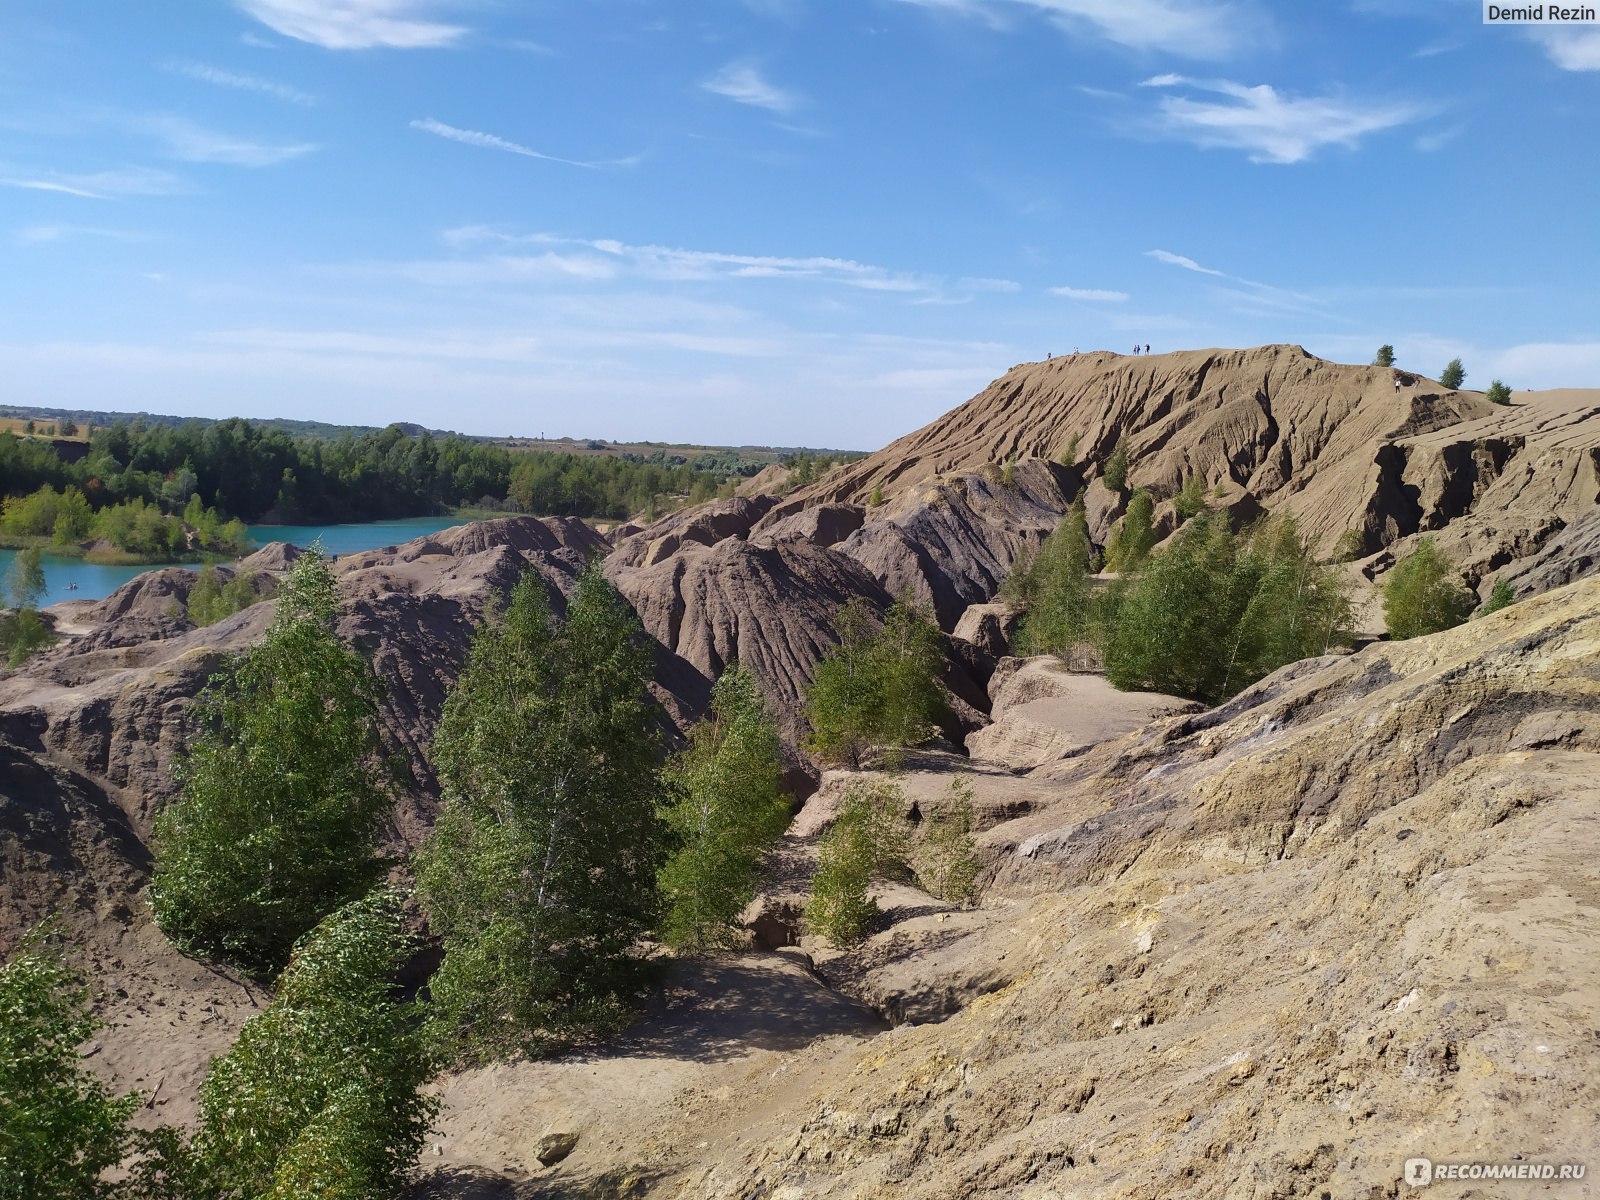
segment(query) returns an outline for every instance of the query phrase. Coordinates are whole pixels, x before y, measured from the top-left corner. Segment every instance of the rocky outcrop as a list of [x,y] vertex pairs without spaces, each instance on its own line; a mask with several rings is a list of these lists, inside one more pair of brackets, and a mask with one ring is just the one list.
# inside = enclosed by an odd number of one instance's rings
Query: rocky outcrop
[[683,547],[715,545],[726,538],[744,538],[777,502],[772,496],[737,497],[716,500],[668,515],[629,537],[619,540],[608,562],[608,568],[650,567],[665,561]]

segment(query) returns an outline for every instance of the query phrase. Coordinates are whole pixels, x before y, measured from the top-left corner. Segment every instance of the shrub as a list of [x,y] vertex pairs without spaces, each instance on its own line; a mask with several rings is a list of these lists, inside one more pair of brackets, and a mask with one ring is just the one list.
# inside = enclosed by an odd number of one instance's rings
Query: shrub
[[1342,534],[1336,543],[1330,561],[1337,563],[1348,563],[1364,557],[1366,552],[1366,536],[1362,529],[1353,527]]
[[1006,488],[1015,488],[1016,481],[1015,477],[1016,465],[1015,455],[1007,458],[1001,468],[999,483]]
[[365,893],[381,869],[373,853],[392,799],[390,774],[377,757],[379,685],[369,664],[333,630],[338,600],[328,562],[314,551],[297,560],[281,584],[276,617],[263,642],[238,660],[233,671],[215,677],[197,702],[199,729],[180,768],[181,792],[157,817],[151,899],[158,924],[177,945],[191,953],[226,959],[261,977],[282,968],[295,941],[331,911]]
[[1102,478],[1105,486],[1112,491],[1119,492],[1125,489],[1130,463],[1126,437],[1121,437],[1106,462]]
[[930,895],[949,903],[968,903],[976,898],[980,867],[972,834],[974,826],[973,789],[969,780],[958,777],[952,780],[946,796],[926,812],[920,828],[920,836],[912,852],[912,862],[917,881]]
[[1383,344],[1378,350],[1373,361],[1374,366],[1385,368],[1392,368],[1395,363],[1395,354],[1394,347],[1389,344]]
[[734,922],[756,892],[759,859],[785,831],[790,809],[779,789],[783,768],[777,724],[765,708],[754,675],[737,664],[722,674],[714,689],[709,716],[692,730],[687,747],[670,761],[664,775],[672,801],[661,814],[676,840],[676,849],[660,873],[660,886],[668,908],[663,926],[664,941],[677,949],[696,950],[732,944]]
[[1503,406],[1510,405],[1512,397],[1511,389],[1501,380],[1495,379],[1485,393],[1487,399],[1492,403]]
[[225,584],[220,584],[215,567],[208,564],[200,569],[187,599],[186,614],[190,622],[201,627],[208,626],[255,603],[257,599],[250,576],[236,574]]
[[44,624],[35,607],[46,586],[40,548],[30,547],[17,553],[0,593],[0,610],[4,610],[8,601],[14,608],[10,611],[0,611],[0,661],[13,668],[18,666],[36,651],[55,643],[55,634]]
[[873,488],[868,500],[868,507],[875,508],[882,506],[884,499],[881,483],[876,483]]
[[1491,614],[1510,606],[1516,599],[1516,590],[1508,579],[1502,578],[1495,581],[1489,599],[1483,604],[1475,615],[1481,616]]
[[1123,590],[1111,598],[1104,654],[1107,677],[1118,688],[1162,691],[1216,703],[1290,661],[1320,653],[1348,632],[1350,606],[1337,571],[1317,564],[1290,517],[1265,519],[1240,536],[1232,534],[1225,516],[1211,511],[1185,524],[1161,554],[1154,556]]
[[418,1092],[434,1070],[412,1005],[396,999],[395,979],[411,952],[395,897],[382,890],[331,913],[297,945],[269,1008],[245,1024],[232,1050],[215,1061],[200,1090],[200,1128],[186,1150],[189,1196],[275,1200],[303,1197],[357,1200],[394,1194],[419,1154],[438,1108],[437,1100]]
[[879,908],[868,892],[874,875],[904,873],[907,855],[907,841],[901,816],[906,802],[898,784],[882,779],[858,778],[850,783],[842,799],[839,814],[820,841],[818,863],[805,916],[810,927],[836,945],[847,946],[862,940]]
[[1473,597],[1462,586],[1450,562],[1437,547],[1432,538],[1422,538],[1410,555],[1397,564],[1383,590],[1383,605],[1387,630],[1394,640],[1403,640],[1449,629],[1465,621],[1473,606]]
[[1190,475],[1186,480],[1179,494],[1174,501],[1177,514],[1181,522],[1194,518],[1207,510],[1206,493],[1202,479],[1197,475]]
[[1126,513],[1109,540],[1106,552],[1106,569],[1124,573],[1132,571],[1142,563],[1155,545],[1156,535],[1153,523],[1154,500],[1145,488],[1136,489],[1129,501]]
[[116,1195],[117,1188],[101,1179],[102,1173],[122,1162],[134,1140],[127,1123],[143,1102],[137,1093],[113,1098],[103,1082],[85,1067],[78,1048],[101,1024],[89,1013],[87,989],[46,943],[46,931],[37,929],[23,940],[13,959],[0,968],[0,1197],[34,1200],[89,1200]]
[[891,606],[879,627],[869,605],[858,597],[840,608],[835,621],[840,641],[817,663],[807,695],[806,715],[813,731],[806,745],[825,761],[859,766],[861,753],[870,746],[905,747],[925,740],[943,705],[937,681],[943,664],[943,639],[932,617],[906,597]]
[[539,1052],[616,1027],[643,978],[637,942],[658,915],[657,875],[663,855],[656,713],[645,689],[654,663],[635,614],[593,566],[580,577],[561,623],[553,620],[544,582],[531,570],[518,583],[503,613],[492,613],[474,637],[469,664],[448,697],[431,752],[445,799],[433,834],[417,855],[418,891],[446,954],[432,982],[433,1026],[458,1058],[481,1059],[522,1051]]
[[1030,606],[1018,629],[1018,646],[1027,653],[1051,653],[1066,657],[1072,647],[1091,639],[1094,588],[1089,571],[1090,546],[1083,506],[1076,503],[1045,542],[1012,593],[1016,599]]
[[1080,440],[1080,434],[1073,433],[1069,438],[1064,449],[1056,461],[1061,465],[1070,467],[1076,464],[1078,460]]
[[1461,388],[1466,378],[1466,373],[1460,357],[1452,359],[1446,366],[1440,376],[1440,385],[1452,390]]

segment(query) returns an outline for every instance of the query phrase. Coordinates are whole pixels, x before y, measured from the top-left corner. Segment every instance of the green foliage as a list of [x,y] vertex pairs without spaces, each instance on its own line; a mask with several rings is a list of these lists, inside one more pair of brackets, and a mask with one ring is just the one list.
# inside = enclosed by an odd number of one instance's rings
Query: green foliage
[[879,628],[869,605],[858,597],[840,608],[835,619],[839,642],[818,662],[807,694],[806,715],[813,731],[806,745],[824,761],[860,764],[861,754],[870,746],[899,748],[925,741],[943,706],[937,681],[943,664],[942,638],[933,618],[907,597],[892,605]]
[[1365,556],[1366,548],[1366,536],[1362,529],[1353,527],[1340,536],[1333,550],[1331,561],[1338,563],[1352,562]]
[[660,873],[660,886],[667,905],[663,928],[664,940],[676,949],[693,951],[733,945],[734,920],[755,895],[760,858],[786,830],[790,809],[779,789],[783,768],[777,724],[765,708],[754,674],[737,664],[724,672],[713,691],[710,715],[691,731],[687,747],[669,763],[664,775],[672,800],[662,814],[677,847]]
[[1206,513],[1184,525],[1161,554],[1152,556],[1119,597],[1104,648],[1107,678],[1118,688],[1161,691],[1216,703],[1290,661],[1321,653],[1348,630],[1350,606],[1337,572],[1316,563],[1290,517],[1263,520],[1240,536],[1232,533],[1224,514]]
[[1076,464],[1078,460],[1080,437],[1079,433],[1073,433],[1069,438],[1066,446],[1056,461],[1061,465],[1070,467]]
[[1373,361],[1374,366],[1385,368],[1392,368],[1395,363],[1395,354],[1394,347],[1389,344],[1383,344],[1378,350]]
[[1106,549],[1106,566],[1108,570],[1126,573],[1136,569],[1148,556],[1157,541],[1153,521],[1154,500],[1146,489],[1139,488],[1132,494],[1123,518],[1112,534]]
[[1029,606],[1018,633],[1018,647],[1028,654],[1052,653],[1066,657],[1074,647],[1092,639],[1094,588],[1089,569],[1090,546],[1083,504],[1075,504],[1044,543],[1010,597]]
[[1462,387],[1467,374],[1460,358],[1452,358],[1446,366],[1440,376],[1440,385],[1450,389],[1458,389]]
[[1385,624],[1392,639],[1401,640],[1449,629],[1464,622],[1472,610],[1474,598],[1462,585],[1452,565],[1431,538],[1422,538],[1411,554],[1396,565],[1383,589]]
[[235,573],[226,584],[220,583],[216,569],[208,564],[200,569],[187,599],[186,612],[188,620],[197,626],[208,626],[255,603],[257,599],[250,576]]
[[372,855],[392,798],[388,774],[377,758],[379,686],[370,666],[333,628],[338,599],[328,562],[314,551],[299,558],[281,583],[276,618],[264,641],[211,683],[196,703],[200,725],[181,770],[182,793],[158,815],[155,832],[156,864],[150,893],[157,922],[173,941],[188,952],[229,960],[261,976],[281,969],[295,940],[335,908],[365,893],[381,867]]
[[1016,460],[1014,455],[1006,459],[1000,470],[1000,485],[1012,489],[1016,484],[1015,472],[1016,468]]
[[1105,486],[1112,491],[1121,492],[1126,486],[1130,460],[1126,436],[1118,440],[1105,465],[1102,479]]
[[875,483],[868,500],[868,507],[875,508],[882,506],[884,499],[881,483]]
[[418,1091],[434,1070],[413,1005],[396,1000],[395,979],[412,951],[395,897],[382,890],[335,910],[301,940],[280,979],[272,1006],[246,1023],[231,1051],[215,1061],[200,1091],[200,1125],[175,1174],[185,1178],[184,1200],[230,1200],[234,1198],[352,1200],[393,1195],[419,1154],[438,1108],[437,1100]]
[[1207,510],[1206,493],[1203,481],[1198,475],[1189,475],[1174,502],[1180,522],[1194,518]]
[[[36,605],[46,586],[39,547],[30,547],[17,553],[0,593],[0,619],[0,660],[13,669],[18,666],[36,651],[54,643],[57,638],[38,615]],[[9,603],[15,607],[6,611],[9,591]]]
[[101,1080],[84,1067],[78,1048],[100,1025],[88,1010],[88,991],[45,941],[44,933],[37,929],[24,940],[12,960],[0,968],[0,1197],[18,1200],[87,1200],[118,1195],[119,1188],[100,1179],[102,1172],[120,1163],[130,1150],[132,1139],[127,1123],[142,1101],[137,1094],[114,1098]]
[[542,1050],[615,1026],[642,977],[636,942],[658,913],[657,874],[664,851],[654,714],[645,689],[653,661],[632,610],[593,567],[580,578],[561,623],[553,622],[543,582],[531,571],[517,585],[503,614],[493,614],[475,638],[469,663],[447,701],[431,753],[445,792],[435,832],[417,855],[417,885],[446,957],[431,984],[436,1029],[463,1059]]
[[911,853],[911,861],[919,885],[931,895],[948,903],[969,903],[977,897],[977,882],[980,866],[972,834],[975,821],[973,808],[974,792],[969,780],[959,777],[952,780],[946,796],[924,813],[918,840]]
[[1492,403],[1502,406],[1507,406],[1511,404],[1512,394],[1511,389],[1501,380],[1495,379],[1485,393],[1486,398]]
[[875,874],[903,874],[908,856],[908,841],[902,816],[906,804],[899,785],[886,779],[866,777],[852,780],[842,797],[838,817],[819,841],[818,866],[812,881],[812,895],[805,912],[809,927],[838,946],[852,945],[862,939],[879,909],[868,891]]
[[1507,578],[1496,579],[1489,598],[1474,615],[1479,616],[1488,615],[1508,607],[1516,601],[1516,589]]

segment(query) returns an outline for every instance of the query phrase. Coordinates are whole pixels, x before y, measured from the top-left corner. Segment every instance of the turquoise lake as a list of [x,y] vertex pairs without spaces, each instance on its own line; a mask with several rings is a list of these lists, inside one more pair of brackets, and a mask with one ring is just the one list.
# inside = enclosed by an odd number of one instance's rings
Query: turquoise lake
[[[357,524],[305,526],[250,526],[250,536],[258,548],[274,541],[285,541],[304,548],[320,538],[324,552],[336,556],[405,542],[463,523],[456,517],[406,519]],[[193,568],[196,564],[148,564],[132,566],[106,566],[89,564],[78,558],[59,558],[46,555],[43,561],[47,592],[39,602],[41,607],[67,599],[90,600],[103,598],[141,573],[168,565],[181,565]],[[0,579],[9,571],[16,551],[0,550]]]

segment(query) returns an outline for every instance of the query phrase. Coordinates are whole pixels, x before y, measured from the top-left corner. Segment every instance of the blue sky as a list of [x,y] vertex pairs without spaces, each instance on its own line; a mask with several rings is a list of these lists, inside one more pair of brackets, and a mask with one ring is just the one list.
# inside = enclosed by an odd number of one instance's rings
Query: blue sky
[[1073,349],[1298,343],[1335,360],[1367,361],[1380,341],[1395,343],[1401,363],[1434,375],[1457,354],[1479,388],[1498,375],[1515,387],[1600,386],[1600,25],[1552,32],[1481,26],[1478,0],[1329,0],[1315,4],[1209,0],[242,0],[150,5],[114,0],[10,0],[0,45],[0,369],[5,402],[204,414],[278,415],[374,424],[400,419],[471,432],[875,447],[957,404],[1015,363]]

